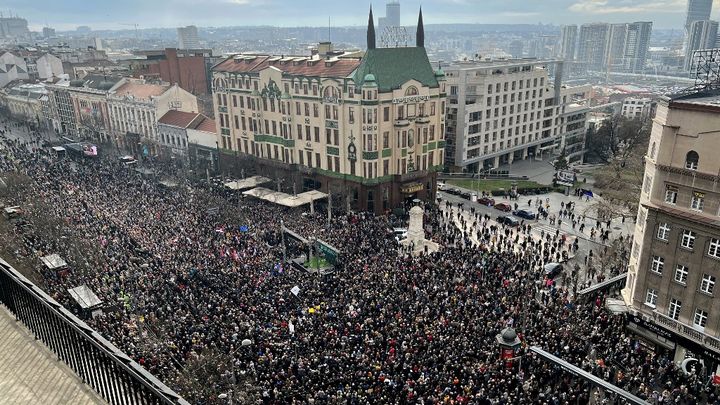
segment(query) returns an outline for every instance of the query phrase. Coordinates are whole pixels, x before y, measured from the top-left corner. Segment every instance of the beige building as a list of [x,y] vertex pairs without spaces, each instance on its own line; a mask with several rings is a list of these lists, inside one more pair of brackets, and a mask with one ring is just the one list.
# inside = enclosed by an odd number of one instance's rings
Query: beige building
[[231,165],[244,164],[272,177],[284,179],[285,188],[329,190],[337,199],[342,194],[348,207],[382,213],[413,198],[434,198],[436,173],[443,166],[445,138],[445,79],[442,71],[433,69],[425,52],[422,23],[420,19],[417,46],[401,48],[376,48],[373,22],[368,26],[368,49],[362,56],[332,51],[331,44],[325,42],[315,55],[308,57],[253,55],[236,55],[213,67],[213,93],[222,167],[227,170]]
[[127,79],[127,82],[108,94],[108,105],[111,133],[118,146],[134,153],[156,153],[157,141],[159,135],[157,123],[159,119],[171,110],[190,112],[198,112],[197,98],[177,85],[145,83],[143,80]]
[[48,92],[43,84],[27,84],[17,81],[0,90],[0,104],[6,108],[10,115],[19,120],[26,121],[34,125],[39,126],[44,123],[44,115],[43,111],[42,100],[48,98]]
[[[454,170],[474,173],[529,158],[550,158],[565,148],[569,162],[582,161],[585,150],[585,129],[588,110],[587,96],[591,90],[589,86],[572,87],[562,86],[562,63],[557,61],[525,59],[510,60],[490,60],[457,62],[445,68],[449,93],[446,163]],[[556,78],[551,80],[548,69],[555,65]]]
[[703,360],[705,366],[704,373],[709,375],[720,366],[720,307],[719,290],[716,284],[720,275],[720,172],[720,160],[716,154],[720,147],[720,96],[700,93],[676,98],[662,98],[659,102],[647,154],[645,174],[629,267],[627,285],[623,292],[623,297],[632,310],[628,326],[650,345],[654,345],[657,350],[673,352],[678,363],[687,357]]

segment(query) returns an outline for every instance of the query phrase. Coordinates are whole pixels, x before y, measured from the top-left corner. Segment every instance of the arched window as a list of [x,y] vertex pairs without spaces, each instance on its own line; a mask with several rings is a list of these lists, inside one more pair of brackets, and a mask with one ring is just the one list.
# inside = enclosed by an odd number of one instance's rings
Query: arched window
[[699,161],[699,157],[698,153],[692,150],[687,153],[686,158],[685,167],[688,169],[693,170],[697,170]]
[[418,91],[416,87],[412,86],[406,90],[405,96],[413,96],[418,95]]

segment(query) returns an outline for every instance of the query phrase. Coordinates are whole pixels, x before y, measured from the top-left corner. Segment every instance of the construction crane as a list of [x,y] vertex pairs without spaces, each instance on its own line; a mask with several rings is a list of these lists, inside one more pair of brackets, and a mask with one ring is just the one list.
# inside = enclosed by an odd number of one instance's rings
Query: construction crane
[[128,26],[132,26],[133,28],[134,26],[136,39],[139,39],[139,34],[138,30],[139,24],[135,23],[131,24],[132,23],[119,23],[119,25]]

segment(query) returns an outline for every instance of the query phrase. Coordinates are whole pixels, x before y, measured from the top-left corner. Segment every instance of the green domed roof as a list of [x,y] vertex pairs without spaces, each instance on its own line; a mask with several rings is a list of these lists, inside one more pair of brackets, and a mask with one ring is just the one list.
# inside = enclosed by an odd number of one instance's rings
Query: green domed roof
[[367,82],[375,82],[375,76],[372,74],[368,74],[364,76],[364,81]]
[[435,76],[438,77],[445,77],[445,75],[444,71],[440,68],[435,71]]

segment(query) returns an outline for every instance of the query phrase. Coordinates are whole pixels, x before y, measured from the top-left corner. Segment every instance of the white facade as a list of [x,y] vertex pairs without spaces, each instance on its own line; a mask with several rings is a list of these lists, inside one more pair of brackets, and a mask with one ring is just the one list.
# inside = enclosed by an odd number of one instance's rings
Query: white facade
[[511,163],[516,159],[537,158],[558,152],[560,148],[574,146],[568,154],[581,158],[584,150],[584,134],[587,107],[583,104],[590,87],[569,88],[557,87],[550,83],[547,65],[555,62],[543,61],[514,60],[514,61],[463,62],[447,67],[446,73],[449,89],[448,123],[447,164],[458,169],[475,171]]
[[629,118],[648,117],[652,109],[653,100],[649,98],[628,98],[623,101],[621,112],[622,116]]
[[0,56],[0,87],[3,87],[13,80],[29,80],[28,68],[24,59],[9,52],[6,52]]
[[63,70],[62,61],[57,57],[50,54],[46,54],[36,60],[37,71],[39,79],[45,80],[50,78],[57,77],[64,73]]
[[[108,95],[108,102],[111,132],[115,137],[117,144],[131,150],[135,150],[137,143],[143,140],[154,140],[158,139],[159,134],[157,125],[159,118],[172,109],[188,112],[198,112],[197,100],[195,96],[175,85],[163,87],[160,91],[152,90],[148,86],[159,86],[146,84],[141,81],[134,81],[124,85]],[[124,89],[125,86],[133,86],[128,89]]]

